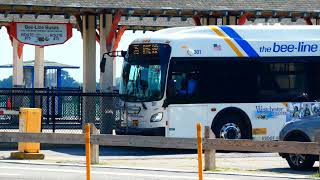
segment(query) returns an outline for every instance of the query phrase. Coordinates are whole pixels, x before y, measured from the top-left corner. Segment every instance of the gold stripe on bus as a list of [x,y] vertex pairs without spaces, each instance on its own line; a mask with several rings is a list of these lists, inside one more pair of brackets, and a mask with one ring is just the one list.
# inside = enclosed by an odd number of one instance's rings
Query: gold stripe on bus
[[267,128],[253,128],[252,130],[252,134],[255,135],[266,135],[267,133]]
[[244,55],[242,53],[235,45],[231,40],[230,38],[226,36],[215,26],[209,26],[212,31],[213,31],[219,36],[223,39],[224,39],[226,43],[230,46],[237,55],[239,57],[244,57]]

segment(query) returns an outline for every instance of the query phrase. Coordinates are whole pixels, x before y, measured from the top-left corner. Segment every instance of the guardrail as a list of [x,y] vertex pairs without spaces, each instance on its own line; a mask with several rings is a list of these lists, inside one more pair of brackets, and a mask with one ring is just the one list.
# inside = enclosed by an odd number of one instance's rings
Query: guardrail
[[[97,130],[92,126],[91,131],[91,135],[85,139],[85,134],[71,134],[49,133],[26,133],[4,132],[0,132],[0,142],[35,142],[51,144],[85,144],[90,138],[91,147],[90,149],[92,158],[90,164],[99,163],[99,145],[108,146],[142,147],[162,148],[185,149],[198,149],[198,142],[199,138],[173,138],[150,136],[143,136],[113,135],[97,134]],[[235,140],[215,139],[214,136],[209,127],[205,127],[205,138],[200,137],[205,155],[205,165],[204,170],[211,170],[215,169],[215,150],[247,151],[254,152],[273,152],[282,153],[305,154],[320,155],[320,141],[316,142],[304,142],[282,141],[264,141],[242,140]]]

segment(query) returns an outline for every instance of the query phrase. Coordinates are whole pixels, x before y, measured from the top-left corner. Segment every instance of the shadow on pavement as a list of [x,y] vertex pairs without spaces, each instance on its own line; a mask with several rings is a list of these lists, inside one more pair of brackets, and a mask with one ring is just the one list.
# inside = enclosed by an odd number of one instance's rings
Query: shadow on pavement
[[313,169],[306,171],[301,171],[290,169],[289,167],[287,168],[277,168],[263,169],[259,169],[259,171],[271,172],[278,173],[292,174],[301,175],[312,175],[318,172],[319,168],[318,167],[314,167]]
[[[165,155],[169,155],[190,154],[195,154],[198,152],[195,150],[188,150],[170,149],[166,149],[148,148],[144,148],[124,147],[110,147],[100,146],[100,156],[144,156]],[[83,156],[85,155],[85,151],[84,147],[78,146],[74,146],[76,147],[58,147],[42,148],[42,150],[50,150],[55,152],[78,156]]]

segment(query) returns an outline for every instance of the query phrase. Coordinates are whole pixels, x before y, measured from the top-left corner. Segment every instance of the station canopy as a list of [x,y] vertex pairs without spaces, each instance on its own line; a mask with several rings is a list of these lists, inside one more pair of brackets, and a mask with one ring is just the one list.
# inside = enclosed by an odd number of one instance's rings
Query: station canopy
[[238,17],[246,13],[249,20],[263,19],[266,22],[271,19],[277,19],[277,21],[281,21],[286,18],[288,22],[295,22],[300,19],[307,17],[314,19],[320,19],[320,0],[302,0],[298,1],[292,0],[236,0],[181,0],[177,1],[167,0],[98,0],[87,1],[73,0],[38,0],[28,1],[2,0],[0,3],[0,22],[4,23],[12,21],[31,21],[57,22],[66,21],[76,24],[76,20],[75,16],[91,14],[114,14],[120,9],[122,13],[122,18],[120,22],[120,27],[123,25],[127,26],[127,29],[138,30],[157,30],[163,28],[177,26],[187,26],[194,25],[191,18],[195,16],[204,17],[211,17],[220,18],[228,16],[234,16]]

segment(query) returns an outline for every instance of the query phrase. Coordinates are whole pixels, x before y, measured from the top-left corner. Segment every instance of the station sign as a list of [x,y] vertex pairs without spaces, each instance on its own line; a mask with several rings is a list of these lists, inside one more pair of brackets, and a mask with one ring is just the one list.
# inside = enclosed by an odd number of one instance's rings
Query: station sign
[[66,43],[65,42],[72,37],[72,24],[70,23],[50,23],[18,22],[13,22],[10,26],[10,36],[14,38],[20,42],[20,43],[38,46],[47,46]]

